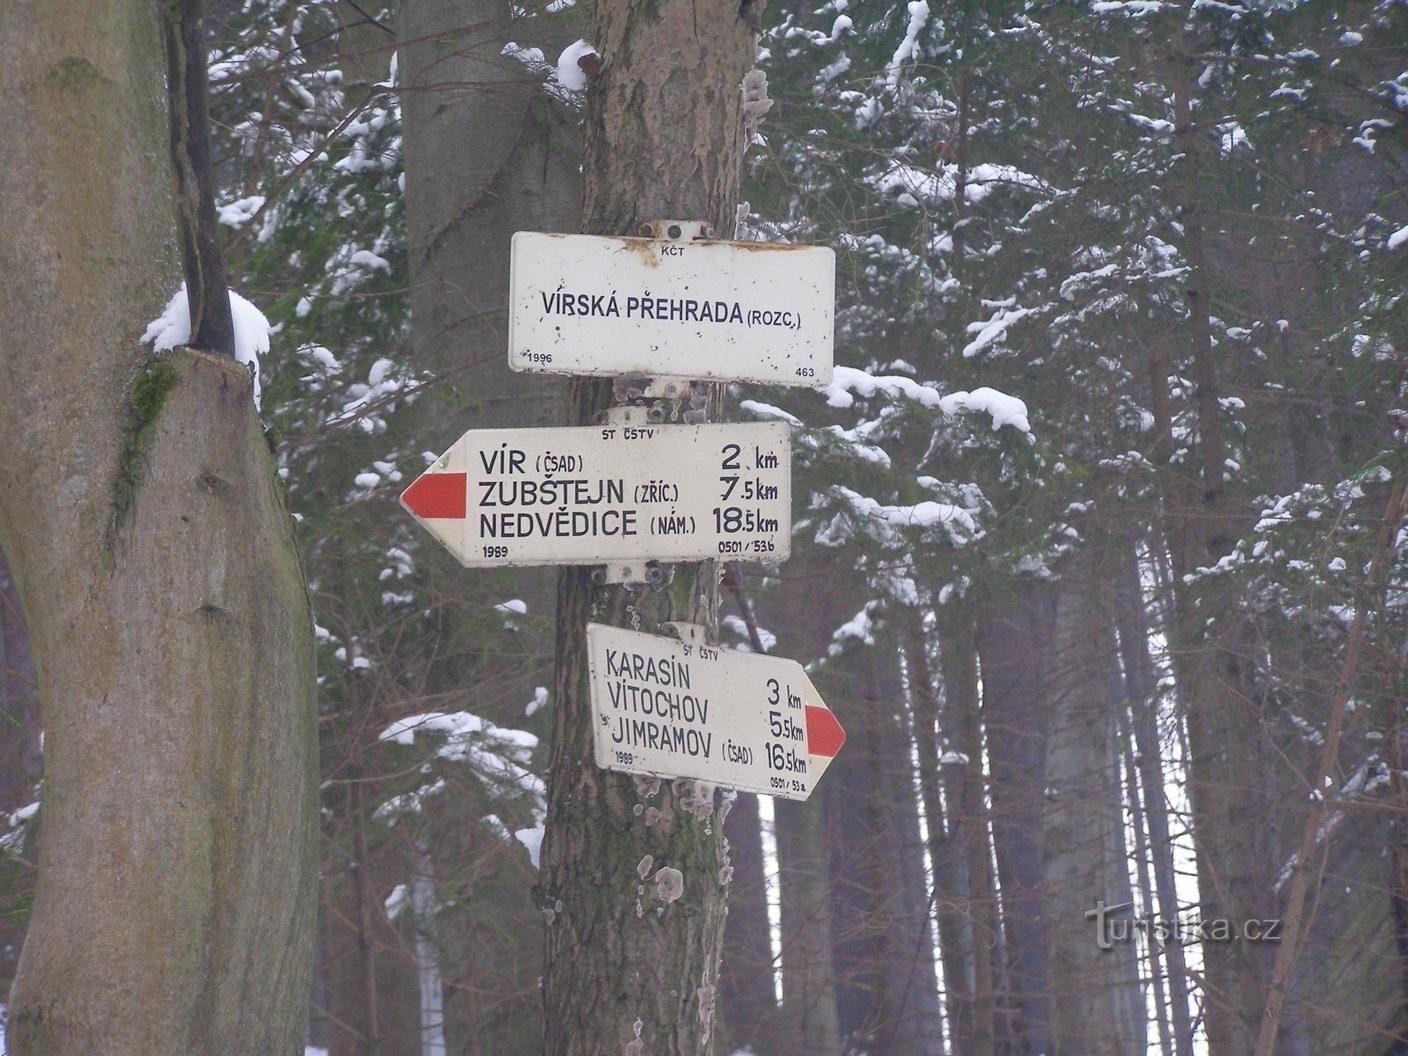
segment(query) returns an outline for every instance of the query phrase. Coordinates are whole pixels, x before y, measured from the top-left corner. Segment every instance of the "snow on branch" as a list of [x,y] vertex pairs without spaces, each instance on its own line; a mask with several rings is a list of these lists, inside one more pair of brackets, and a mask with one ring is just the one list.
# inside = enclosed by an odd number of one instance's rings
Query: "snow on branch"
[[431,733],[444,735],[446,741],[435,750],[435,755],[450,762],[465,762],[486,784],[511,787],[539,799],[545,794],[542,780],[523,766],[538,743],[538,737],[525,731],[498,726],[468,712],[441,713],[430,712],[406,717],[396,721],[381,732],[378,739],[410,746],[418,735]]
[[836,366],[833,373],[833,382],[819,390],[831,407],[848,408],[854,404],[855,396],[869,398],[878,394],[912,400],[926,407],[935,407],[950,415],[966,412],[986,412],[991,416],[993,430],[1009,426],[1023,433],[1031,433],[1026,404],[1020,399],[989,387],[981,387],[971,391],[960,391],[944,395],[934,388],[902,375],[874,375],[856,368]]
[[894,53],[890,62],[886,68],[886,86],[893,90],[898,86],[902,64],[915,60],[919,54],[918,37],[930,17],[930,10],[926,0],[911,0],[908,4],[908,20],[905,37]]
[[989,320],[969,324],[968,332],[976,332],[977,336],[962,349],[963,358],[971,358],[989,346],[1003,339],[1006,335],[1008,327],[1031,313],[1032,309],[1022,308],[1007,309],[999,308]]

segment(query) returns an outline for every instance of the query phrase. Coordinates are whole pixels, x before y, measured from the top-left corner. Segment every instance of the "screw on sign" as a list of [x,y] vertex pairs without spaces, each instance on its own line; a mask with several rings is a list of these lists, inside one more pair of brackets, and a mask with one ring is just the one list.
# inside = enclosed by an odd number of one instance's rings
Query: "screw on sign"
[[598,624],[588,624],[587,635],[595,757],[599,766],[622,772],[701,780],[729,787],[791,799],[806,799],[845,741],[845,732],[797,662],[788,659],[740,652]]

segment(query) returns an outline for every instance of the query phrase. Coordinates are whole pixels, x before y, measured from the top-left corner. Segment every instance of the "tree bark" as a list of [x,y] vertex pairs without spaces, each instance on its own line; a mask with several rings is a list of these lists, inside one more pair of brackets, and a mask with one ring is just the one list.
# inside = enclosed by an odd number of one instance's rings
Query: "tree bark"
[[902,698],[897,650],[886,630],[878,632],[876,644],[855,647],[823,668],[843,677],[825,679],[832,700],[855,701],[846,752],[828,773],[835,963],[838,980],[837,1001],[842,1037],[851,1047],[884,1056],[930,1056],[940,1051],[942,1031],[928,905],[909,730]]
[[178,234],[190,321],[191,347],[235,359],[233,323],[221,238],[216,216],[208,102],[208,77],[202,0],[166,0],[161,5],[167,77],[168,127]]
[[1048,586],[1024,582],[1025,598],[995,600],[978,624],[977,641],[982,673],[983,703],[990,767],[993,842],[1001,890],[1002,929],[1019,1052],[1034,1054],[1048,1051],[1048,1010],[1045,954],[1046,928],[1040,904],[1044,803],[1042,776],[1045,766],[1048,696],[1041,665],[1042,652],[1052,633],[1052,605]]
[[[828,831],[835,823],[828,790],[845,779],[832,767],[818,792],[807,802],[775,800],[774,808],[781,914],[782,1033],[777,1056],[837,1056],[841,1053],[829,870]],[[757,599],[762,622],[777,634],[777,653],[806,661],[826,654],[834,630],[849,617],[852,598],[830,582],[831,551],[819,551],[797,538],[791,560],[783,567],[780,582]],[[832,686],[824,680],[819,692],[835,707],[837,699]],[[827,583],[827,589],[816,591],[818,582]]]
[[941,660],[947,712],[959,754],[963,757],[951,809],[956,813],[957,848],[968,883],[967,916],[971,935],[972,973],[970,988],[972,999],[970,1047],[957,1056],[989,1056],[996,1051],[998,974],[995,962],[999,939],[998,916],[991,864],[983,764],[982,729],[976,644],[971,622],[962,621],[952,612],[940,616]]
[[[506,363],[511,235],[518,230],[575,231],[582,215],[579,116],[544,93],[540,78],[501,51],[509,40],[540,46],[550,57],[571,40],[572,12],[534,18],[515,17],[510,5],[484,0],[402,0],[399,23],[408,251],[413,362],[439,377],[438,399],[422,403],[419,431],[434,450],[443,450],[465,429],[560,426],[565,419],[565,378],[514,373]],[[508,958],[486,935],[485,919],[508,931],[530,931],[541,920],[517,862],[507,857],[469,859],[464,841],[454,837],[434,842],[437,871],[446,878],[469,872],[477,878],[476,905],[450,899],[439,911],[447,1045],[455,1056],[530,1048],[541,965],[535,958]],[[518,726],[537,687],[551,685],[555,575],[550,568],[454,571],[478,604],[451,606],[447,619],[460,636],[480,605],[515,597],[527,606],[516,627],[464,652],[455,652],[428,668],[426,690],[501,725]],[[456,812],[436,819],[458,830],[478,826],[477,807],[457,797]],[[516,980],[505,978],[510,967],[522,968]]]
[[[777,1028],[774,956],[771,943],[760,805],[757,794],[739,792],[725,829],[732,871],[720,987],[726,1044],[735,1048],[746,1046],[767,1051]],[[752,609],[739,581],[736,566],[726,570],[722,583],[731,590],[747,630],[751,649],[758,654],[766,652]]]
[[[1173,640],[1176,673],[1183,686],[1189,746],[1188,771],[1202,917],[1240,922],[1275,917],[1274,874],[1267,820],[1276,807],[1268,794],[1269,748],[1261,720],[1252,635],[1226,577],[1206,577],[1198,584],[1185,578],[1196,566],[1214,566],[1238,536],[1238,519],[1224,485],[1225,450],[1220,421],[1218,379],[1211,339],[1209,273],[1203,242],[1200,129],[1194,122],[1190,59],[1178,53],[1171,60],[1176,141],[1182,156],[1178,194],[1187,267],[1188,334],[1197,415],[1199,472],[1196,487],[1177,487],[1168,522],[1176,616]],[[1251,1056],[1272,970],[1270,943],[1206,943],[1203,948],[1207,1036],[1215,1056]]]
[[721,974],[720,996],[727,1044],[738,1049],[747,1046],[766,1052],[766,1041],[775,1034],[777,1005],[774,987],[774,969],[766,891],[766,864],[763,854],[758,796],[740,791],[729,814],[725,831],[732,871]]
[[[400,21],[406,164],[406,195],[413,353],[418,363],[461,387],[475,428],[559,425],[564,419],[565,380],[551,375],[520,375],[507,366],[509,253],[511,236],[518,230],[571,231],[581,218],[580,140],[573,117],[542,90],[541,82],[500,51],[511,38],[525,44],[524,32],[546,33],[544,52],[571,41],[539,22],[513,20],[508,7],[485,0],[405,0]],[[550,576],[540,594],[551,600]]]
[[787,1040],[779,1051],[809,1056],[839,1056],[841,1050],[832,941],[833,929],[830,885],[828,881],[825,800],[815,795],[810,802],[775,801],[775,818],[781,900],[783,1017]]
[[1046,754],[1042,905],[1046,928],[1050,1045],[1052,1056],[1122,1056],[1145,1048],[1144,1014],[1133,934],[1103,942],[1101,917],[1092,923],[1087,915],[1103,903],[1117,919],[1134,917],[1126,860],[1116,739],[1117,709],[1122,707],[1113,629],[1103,616],[1099,598],[1102,565],[1099,542],[1088,542],[1058,586],[1055,630],[1049,655],[1050,719]]
[[[919,787],[927,825],[928,849],[933,877],[941,962],[943,966],[945,1002],[953,1053],[963,1056],[976,1054],[972,906],[966,859],[962,855],[965,817],[962,775],[966,769],[951,760],[946,764],[939,740],[940,706],[921,612],[912,609],[903,616],[906,622],[905,659],[909,677],[920,778]],[[951,743],[956,743],[958,730],[950,732]]]
[[143,1055],[289,1052],[305,1030],[314,920],[317,841],[312,623],[290,526],[242,365],[184,349],[154,362],[138,339],[175,287],[170,186],[164,147],[160,36],[154,7],[133,2],[5,7],[0,16],[0,106],[13,122],[0,172],[0,193],[13,215],[0,231],[0,325],[11,393],[0,416],[5,502],[0,507],[0,539],[16,580],[35,649],[46,739],[40,885],[10,1007],[10,1044],[22,1056],[85,1052]]
[[[559,575],[556,691],[547,824],[538,894],[548,923],[544,982],[545,1052],[554,1056],[620,1051],[627,1053],[706,1056],[714,1049],[714,1018],[724,926],[727,860],[712,787],[685,781],[661,788],[597,769],[593,761],[585,648],[585,626],[591,618],[620,623],[629,601],[648,632],[671,620],[701,623],[716,635],[718,584],[714,563],[677,567],[672,586],[658,593],[593,585],[589,568],[567,568]],[[701,220],[724,232],[732,231],[743,148],[740,85],[755,56],[758,12],[751,5],[715,0],[603,0],[597,8],[591,36],[602,59],[587,98],[584,227],[594,234],[635,234],[646,219]],[[578,379],[570,386],[569,423],[588,424],[609,402],[611,384]],[[663,867],[683,873],[683,896],[671,901],[656,896],[669,888],[655,883]]]
[[[1138,557],[1132,540],[1126,540],[1124,552],[1115,555],[1112,592],[1127,702],[1130,709],[1140,796],[1138,804],[1146,823],[1153,876],[1153,896],[1161,921],[1176,922],[1179,910],[1165,774],[1156,711],[1158,705],[1153,662],[1149,650],[1149,622],[1141,586]],[[1189,1012],[1187,964],[1181,937],[1176,928],[1161,947],[1166,964],[1173,1051],[1178,1056],[1191,1056],[1193,1028]]]

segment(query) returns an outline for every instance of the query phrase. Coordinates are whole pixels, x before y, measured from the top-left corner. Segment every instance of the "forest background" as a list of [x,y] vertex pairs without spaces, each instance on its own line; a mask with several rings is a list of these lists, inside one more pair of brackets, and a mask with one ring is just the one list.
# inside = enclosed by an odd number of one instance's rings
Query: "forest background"
[[[851,737],[812,801],[799,805],[738,795],[725,822],[732,862],[718,1049],[768,1056],[1063,1054],[1383,1054],[1408,1051],[1408,791],[1405,787],[1404,285],[1408,274],[1408,7],[1401,3],[829,3],[767,7],[758,57],[774,106],[753,108],[739,238],[832,244],[838,252],[837,379],[821,392],[732,387],[728,415],[796,425],[795,556],[782,566],[736,565],[725,578],[725,642],[801,659]],[[580,131],[590,3],[406,0],[395,11],[346,2],[211,4],[211,102],[230,281],[273,325],[261,366],[263,421],[292,509],[317,624],[322,884],[309,1044],[341,1054],[538,1053],[542,932],[554,912],[535,891],[552,712],[553,580],[550,570],[465,573],[396,507],[398,492],[466,428],[558,424],[567,399],[561,382],[505,368],[507,244],[513,230],[577,231],[581,223]],[[42,761],[35,677],[16,591],[5,578],[0,641],[0,988],[13,974],[33,897]],[[1277,922],[1278,941],[1189,934],[1173,922]]]

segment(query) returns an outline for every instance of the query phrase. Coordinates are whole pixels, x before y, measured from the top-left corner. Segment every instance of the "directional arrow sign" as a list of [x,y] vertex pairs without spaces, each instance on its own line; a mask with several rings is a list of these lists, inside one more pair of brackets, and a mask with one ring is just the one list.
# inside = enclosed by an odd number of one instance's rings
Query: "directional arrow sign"
[[401,503],[466,566],[578,564],[697,560],[721,556],[781,560],[791,552],[791,428],[784,423],[684,425],[609,424],[599,427],[468,431],[401,495]]
[[801,800],[808,798],[822,774],[845,742],[845,733],[797,661],[703,646],[599,624],[587,625],[591,704],[596,764],[607,769],[672,778],[693,778],[742,790]]
[[514,370],[613,376],[629,374],[746,381],[812,387],[828,384],[832,376],[835,261],[831,248],[723,241],[670,242],[666,240],[520,232],[512,236],[509,363]]

